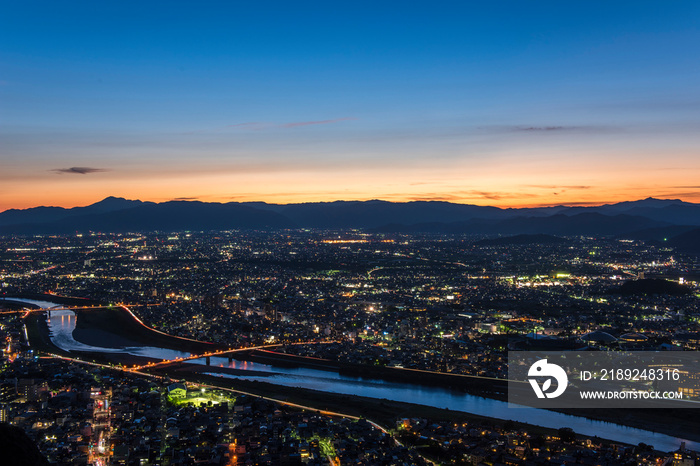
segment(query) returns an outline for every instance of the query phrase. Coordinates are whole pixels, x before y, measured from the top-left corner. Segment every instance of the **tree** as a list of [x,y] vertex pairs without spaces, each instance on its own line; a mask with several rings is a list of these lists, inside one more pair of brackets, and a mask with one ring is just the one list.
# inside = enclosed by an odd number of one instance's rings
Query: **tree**
[[572,428],[564,427],[559,429],[558,430],[559,438],[564,442],[571,443],[575,441],[576,439],[576,435]]

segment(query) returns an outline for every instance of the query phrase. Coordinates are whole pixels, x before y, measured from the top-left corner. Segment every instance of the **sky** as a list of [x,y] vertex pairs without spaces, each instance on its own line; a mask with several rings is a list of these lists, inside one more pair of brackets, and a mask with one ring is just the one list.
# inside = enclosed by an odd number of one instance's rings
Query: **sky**
[[300,2],[276,1],[37,1],[3,2],[0,18],[0,210],[46,205],[69,207],[92,204],[110,195],[158,202],[189,198],[208,202],[257,201],[280,203],[381,199],[393,201],[434,200],[505,207],[598,204],[653,197],[700,201],[700,1],[589,1],[406,1]]

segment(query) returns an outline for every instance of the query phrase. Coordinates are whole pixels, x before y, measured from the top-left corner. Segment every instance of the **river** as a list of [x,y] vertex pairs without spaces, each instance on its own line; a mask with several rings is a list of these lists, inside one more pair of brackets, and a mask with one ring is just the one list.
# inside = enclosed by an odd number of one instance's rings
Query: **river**
[[[700,450],[700,443],[640,429],[539,409],[524,407],[516,407],[506,402],[480,397],[438,387],[347,376],[335,372],[305,368],[287,368],[247,361],[228,361],[228,358],[210,357],[210,365],[254,371],[251,376],[244,375],[238,376],[212,373],[212,375],[265,382],[273,384],[411,403],[465,412],[488,417],[521,422],[551,428],[569,427],[578,433],[631,444],[645,443],[665,452],[678,449],[681,442],[685,441],[687,447],[696,451]],[[155,347],[133,347],[109,348],[86,345],[74,339],[72,334],[76,323],[75,312],[67,310],[52,310],[49,328],[52,342],[61,349],[68,351],[78,351],[124,353],[161,359],[171,359],[190,356],[190,353]],[[44,301],[7,298],[13,301],[18,301],[36,305],[46,309],[60,305]],[[196,359],[189,362],[206,365],[205,359]]]
[[62,307],[62,305],[46,301],[14,298],[6,298],[11,301],[22,302],[35,305],[50,311],[50,316],[47,322],[50,337],[53,344],[65,351],[74,352],[123,353],[133,355],[168,360],[179,358],[190,357],[191,353],[164,348],[145,346],[103,347],[88,345],[75,340],[73,333],[76,327],[77,319],[75,312],[68,310],[54,310],[53,307]]

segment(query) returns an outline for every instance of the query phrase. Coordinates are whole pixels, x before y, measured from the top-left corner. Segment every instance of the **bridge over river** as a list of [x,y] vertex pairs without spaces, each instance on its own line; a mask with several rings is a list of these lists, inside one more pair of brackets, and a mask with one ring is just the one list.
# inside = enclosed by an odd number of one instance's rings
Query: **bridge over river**
[[467,394],[463,392],[437,386],[420,385],[420,374],[416,374],[415,383],[400,382],[344,375],[337,371],[306,367],[296,367],[237,360],[232,356],[244,351],[269,349],[278,345],[194,353],[168,348],[141,346],[131,346],[119,348],[88,345],[73,338],[77,316],[73,310],[57,309],[58,304],[52,302],[17,298],[12,300],[40,307],[47,310],[52,308],[49,328],[52,344],[79,357],[81,353],[121,353],[147,357],[155,360],[152,365],[146,364],[127,370],[139,370],[185,362],[236,369],[237,374],[215,374],[222,376],[256,381],[285,386],[418,404],[465,412],[498,419],[509,420],[551,428],[569,427],[578,433],[630,444],[646,443],[664,451],[678,450],[681,442],[685,442],[687,447],[694,450],[700,450],[700,443],[636,428],[533,408],[514,407],[506,402]]

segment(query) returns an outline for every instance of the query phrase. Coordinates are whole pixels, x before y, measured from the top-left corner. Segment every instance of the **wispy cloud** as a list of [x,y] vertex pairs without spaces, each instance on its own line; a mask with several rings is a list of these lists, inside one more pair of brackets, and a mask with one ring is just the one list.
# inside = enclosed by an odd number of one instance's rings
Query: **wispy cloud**
[[227,125],[226,128],[235,128],[246,129],[259,130],[275,126],[271,123],[259,122],[246,122],[244,123],[235,124],[231,125]]
[[[653,196],[653,197],[665,199],[694,198],[700,198],[700,192],[694,191],[689,191],[685,192],[681,191],[671,191],[658,194]],[[689,187],[689,189],[697,189],[693,187]]]
[[608,133],[614,131],[618,131],[622,128],[612,126],[598,125],[582,125],[578,126],[556,125],[539,126],[521,125],[511,127],[511,132],[534,133],[548,134],[561,133],[574,133],[591,134]]
[[577,127],[557,126],[520,126],[513,129],[520,131],[561,131],[577,129]]
[[514,133],[547,134],[572,133],[593,134],[610,132],[619,129],[611,126],[577,125],[515,125],[511,126],[483,126],[478,129],[482,130],[491,131],[499,133]]
[[618,201],[583,201],[577,202],[567,201],[560,204],[552,203],[546,203],[534,204],[529,207],[541,207],[562,206],[598,206],[606,204],[610,204]]
[[541,185],[534,184],[530,185],[523,185],[524,187],[529,188],[541,189],[548,190],[552,190],[552,194],[556,196],[562,194],[571,190],[584,190],[591,189],[593,186],[581,185]]
[[261,130],[279,128],[294,128],[307,126],[331,124],[346,121],[358,120],[357,118],[351,117],[343,117],[341,118],[312,121],[302,121],[282,123],[260,122],[247,122],[229,125],[225,128],[234,128],[252,130],[256,131]]
[[237,201],[242,201],[259,200],[263,198],[273,198],[301,196],[305,197],[310,196],[310,197],[335,196],[339,196],[339,198],[355,198],[358,193],[343,191],[289,191],[285,192],[272,192],[268,193],[252,192],[243,192],[228,196],[225,199]]
[[96,168],[90,167],[72,167],[68,168],[62,168],[49,170],[57,174],[78,174],[83,175],[101,172],[109,171],[109,169]]
[[470,198],[480,199],[499,200],[512,199],[533,198],[538,197],[537,195],[528,193],[494,192],[490,191],[484,191],[472,190],[462,192],[465,198]]
[[613,110],[622,110],[639,112],[640,111],[651,111],[655,112],[664,111],[672,111],[676,112],[683,111],[697,111],[700,107],[700,100],[691,98],[684,94],[684,95],[673,96],[664,98],[650,98],[638,100],[597,102],[590,105],[595,109]]
[[530,199],[539,197],[538,195],[527,193],[496,191],[468,190],[457,190],[449,193],[431,192],[407,193],[403,192],[383,194],[379,196],[382,199],[395,199],[413,201],[444,201],[461,203],[467,201],[479,201],[488,200],[495,201],[519,199]]
[[431,194],[422,195],[407,197],[408,200],[413,201],[430,201],[453,202],[458,202],[463,200],[463,198],[459,196],[451,195],[447,194],[443,195]]
[[538,195],[530,193],[495,191],[473,190],[458,190],[450,193],[433,193],[429,192],[417,193],[412,196],[408,196],[404,194],[404,197],[409,197],[414,200],[439,200],[454,201],[477,200],[483,200],[485,199],[498,201],[503,200],[534,198],[538,197]]
[[593,186],[581,185],[525,185],[523,186],[531,188],[548,189],[578,189],[582,190],[587,189],[591,189]]
[[282,124],[281,127],[286,128],[291,128],[304,126],[317,125],[330,124],[339,122],[343,121],[356,120],[356,118],[350,117],[342,117],[344,118],[339,118],[327,120],[313,121],[294,122]]

